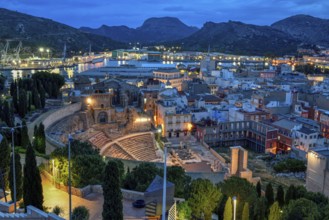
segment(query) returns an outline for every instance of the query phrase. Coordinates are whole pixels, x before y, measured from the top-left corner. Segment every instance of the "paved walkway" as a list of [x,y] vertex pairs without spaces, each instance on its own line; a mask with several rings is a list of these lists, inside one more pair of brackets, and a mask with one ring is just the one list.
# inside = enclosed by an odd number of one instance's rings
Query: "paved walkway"
[[[44,201],[44,206],[49,208],[50,213],[54,207],[57,205],[63,209],[64,213],[63,217],[68,220],[69,216],[69,194],[54,187],[49,180],[42,176],[43,189]],[[82,198],[72,195],[72,210],[77,206],[84,206],[89,210],[90,216],[89,220],[102,220],[103,200],[103,195],[99,193],[90,193],[86,198]],[[137,209],[132,206],[132,200],[123,200],[123,205],[124,219],[132,219],[136,220],[140,219],[144,219],[143,217],[145,214],[145,208]]]
[[[65,192],[58,189],[52,185],[50,181],[43,177],[42,180],[43,185],[44,205],[45,207],[49,208],[50,213],[53,208],[57,205],[64,210],[64,218],[67,219],[69,218],[69,195]],[[101,220],[102,216],[103,196],[100,194],[92,193],[86,198],[82,198],[72,195],[72,210],[77,206],[84,206],[89,209],[90,217],[91,220]]]

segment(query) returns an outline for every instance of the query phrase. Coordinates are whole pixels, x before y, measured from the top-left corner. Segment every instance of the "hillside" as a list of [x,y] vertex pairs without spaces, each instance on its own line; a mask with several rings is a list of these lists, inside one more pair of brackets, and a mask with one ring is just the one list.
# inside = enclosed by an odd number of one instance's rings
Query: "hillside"
[[328,47],[329,45],[329,19],[324,19],[318,18],[307,15],[295,15],[279,21],[272,24],[271,26],[276,29],[282,31],[303,42],[304,43],[313,44]]
[[[124,47],[124,44],[116,42],[108,38],[96,35],[84,33],[79,30],[69,26],[56,22],[52,20],[33,16],[0,8],[0,43],[4,44],[6,39],[10,39],[16,41],[20,40],[22,41],[25,52],[37,53],[39,47],[45,47],[58,54],[62,52],[65,43],[66,42],[68,54],[71,51],[80,51],[84,52],[89,50],[89,45],[91,45],[93,51],[101,51]],[[17,42],[12,42],[13,46],[16,46]]]
[[296,52],[297,46],[300,42],[289,35],[279,30],[277,30],[268,26],[261,26],[246,24],[239,22],[228,21],[230,22],[215,23],[211,22],[206,22],[201,29],[192,35],[179,41],[173,43],[183,45],[183,49],[188,50],[200,50],[206,51],[209,45],[212,51],[215,51],[228,53],[252,55],[262,55],[266,54],[271,55],[282,55]]
[[86,27],[82,27],[79,29],[85,32],[101,35],[104,36],[109,37],[115,40],[125,42],[132,42],[151,43],[158,42],[171,41],[181,39],[191,35],[198,30],[196,27],[192,27],[188,26],[176,18],[170,17],[163,17],[159,18],[150,18],[145,21],[141,26],[135,29],[124,26],[109,26],[103,25],[96,29]]

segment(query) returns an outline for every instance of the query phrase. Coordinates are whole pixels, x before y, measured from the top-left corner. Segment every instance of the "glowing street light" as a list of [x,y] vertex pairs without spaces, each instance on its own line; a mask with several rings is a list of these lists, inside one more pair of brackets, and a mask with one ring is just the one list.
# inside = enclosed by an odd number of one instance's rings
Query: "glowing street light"
[[44,52],[44,48],[42,47],[40,48],[39,49],[41,59],[42,57],[42,53]]
[[232,200],[233,198],[234,212],[233,220],[236,220],[236,212],[237,198],[236,196],[233,196]]

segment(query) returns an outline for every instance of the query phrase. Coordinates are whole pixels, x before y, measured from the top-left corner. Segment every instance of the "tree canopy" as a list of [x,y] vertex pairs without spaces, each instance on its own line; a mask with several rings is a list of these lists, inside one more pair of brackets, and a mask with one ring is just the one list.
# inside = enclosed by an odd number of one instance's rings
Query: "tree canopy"
[[290,219],[299,220],[307,219],[312,220],[319,220],[321,219],[321,215],[316,204],[313,202],[307,199],[303,198],[299,199],[290,201],[288,205],[284,208],[283,213],[283,220],[292,220]]
[[243,207],[243,203],[247,202],[253,207],[256,201],[258,196],[257,195],[256,188],[250,183],[245,179],[239,177],[233,176],[218,185],[221,189],[221,193],[222,192],[228,196],[232,197],[235,196],[237,197],[237,219],[240,219],[242,215]]
[[192,210],[192,214],[196,217],[201,218],[202,214],[204,214],[205,220],[209,220],[211,219],[211,215],[213,211],[219,203],[222,197],[221,193],[216,186],[211,183],[210,180],[204,179],[196,179],[198,180],[193,180],[189,189],[189,194],[188,203]]

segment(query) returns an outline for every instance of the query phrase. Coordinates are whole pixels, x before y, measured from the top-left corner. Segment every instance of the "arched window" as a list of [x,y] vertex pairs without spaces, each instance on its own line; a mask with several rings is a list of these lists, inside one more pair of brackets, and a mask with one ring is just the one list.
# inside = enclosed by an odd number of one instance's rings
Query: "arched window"
[[101,123],[107,123],[108,121],[108,117],[106,112],[100,112],[98,116],[98,122]]

